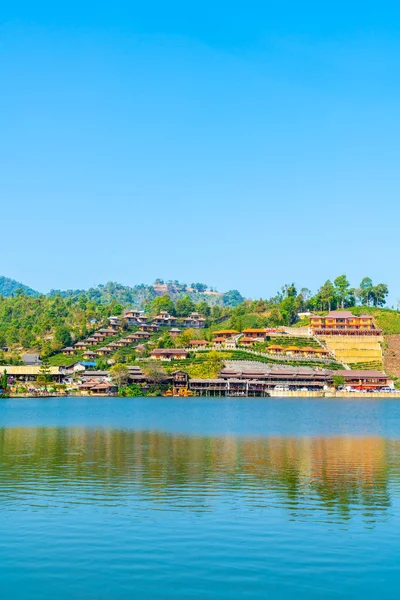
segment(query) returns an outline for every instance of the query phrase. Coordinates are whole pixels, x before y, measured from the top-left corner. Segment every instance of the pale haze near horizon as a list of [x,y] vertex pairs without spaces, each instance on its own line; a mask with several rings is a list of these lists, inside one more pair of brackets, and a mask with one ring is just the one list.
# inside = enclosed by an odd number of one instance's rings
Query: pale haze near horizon
[[111,280],[131,285],[160,278],[205,282],[223,291],[235,288],[247,297],[267,297],[291,281],[315,290],[326,280],[345,272],[355,287],[365,275],[389,285],[391,305],[400,295],[397,273],[399,201],[398,192],[400,77],[399,7],[394,3],[334,3],[329,7],[316,3],[210,3],[125,3],[49,3],[11,2],[2,10],[0,52],[2,91],[0,98],[0,139],[2,219],[2,249],[0,272],[44,292],[52,288],[84,288]]

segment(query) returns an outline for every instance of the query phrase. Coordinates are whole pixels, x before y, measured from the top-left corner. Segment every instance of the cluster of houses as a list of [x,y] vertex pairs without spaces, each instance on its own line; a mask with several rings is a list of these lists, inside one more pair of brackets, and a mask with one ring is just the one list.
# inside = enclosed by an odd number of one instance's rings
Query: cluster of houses
[[[171,326],[175,324],[177,320],[166,311],[162,311],[149,322],[149,318],[140,311],[136,310],[128,310],[122,318],[129,326],[137,326],[139,330],[134,333],[128,335],[116,341],[112,341],[97,349],[97,345],[116,335],[121,328],[121,321],[120,317],[114,316],[109,317],[109,327],[99,329],[87,338],[63,349],[62,353],[67,356],[75,355],[78,352],[83,352],[83,358],[89,361],[101,357],[109,356],[118,349],[147,341],[151,338],[152,334],[157,333],[161,327],[170,327],[169,333],[174,337],[182,333],[181,329]],[[205,327],[205,320],[198,312],[193,312],[190,316],[184,319],[183,322],[185,327],[199,329]]]
[[[175,325],[179,322],[186,328],[192,328],[197,329],[204,328],[206,324],[206,319],[197,312],[192,312],[188,317],[181,319],[171,315],[166,311],[162,311],[151,320],[142,311],[134,310],[127,310],[122,318],[124,320],[130,325],[152,324],[158,326],[164,326],[171,327]],[[116,317],[112,317],[113,320],[117,319]]]
[[[238,368],[223,367],[217,378],[202,379],[198,378],[190,378],[184,370],[178,369],[161,377],[157,383],[175,392],[184,389],[188,390],[194,395],[221,396],[264,396],[273,390],[296,391],[321,391],[332,387],[334,375],[343,377],[345,388],[360,391],[375,391],[386,390],[393,387],[393,382],[383,372],[368,370],[349,370],[333,371],[326,369],[314,369],[307,367],[297,367],[282,365],[251,365]],[[49,378],[55,383],[65,383],[72,393],[111,395],[118,391],[118,387],[107,371],[86,370],[80,362],[68,367],[50,367]],[[40,366],[5,366],[10,384],[35,382],[40,372]],[[140,366],[128,366],[128,384],[140,384],[144,392],[155,382],[145,374]]]
[[[85,360],[93,360],[99,357],[108,356],[120,348],[148,341],[154,333],[158,332],[161,327],[168,327],[172,338],[182,333],[182,329],[176,327],[178,319],[166,311],[162,311],[151,319],[141,311],[132,309],[125,312],[122,317],[113,316],[109,317],[109,326],[98,330],[86,339],[63,349],[63,355],[72,355],[82,351]],[[350,311],[333,311],[326,316],[310,315],[310,335],[316,336],[333,335],[381,335],[381,330],[375,327],[372,317],[368,315],[355,316]],[[259,342],[265,342],[267,337],[272,333],[276,333],[276,329],[260,328],[248,328],[240,332],[232,329],[220,330],[213,333],[212,345],[217,348],[233,349],[239,346],[250,347]],[[282,346],[278,344],[269,346],[267,351],[274,354],[290,356],[328,358],[330,352],[322,347],[304,346]],[[188,317],[179,320],[185,328],[202,329],[206,324],[206,319],[196,312],[192,312]],[[116,341],[112,341],[99,348],[99,343],[106,341],[108,337],[115,337],[121,326],[123,320],[130,326],[136,326],[139,330]],[[192,348],[200,348],[210,346],[209,341],[202,339],[194,339],[188,344]],[[164,356],[159,353],[150,355],[160,360],[170,360]]]

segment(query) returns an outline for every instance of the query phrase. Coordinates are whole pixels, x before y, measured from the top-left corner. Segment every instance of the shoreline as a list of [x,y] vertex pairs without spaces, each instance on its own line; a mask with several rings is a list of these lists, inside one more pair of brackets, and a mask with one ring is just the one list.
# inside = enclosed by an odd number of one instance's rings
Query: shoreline
[[51,394],[43,395],[21,394],[13,394],[8,396],[0,397],[0,401],[2,400],[19,399],[23,398],[28,399],[39,399],[62,398],[66,399],[73,398],[86,398],[90,399],[101,398],[153,398],[163,399],[166,398],[177,398],[184,399],[201,398],[208,399],[212,398],[217,399],[227,398],[234,399],[256,399],[279,398],[310,398],[333,399],[337,398],[356,399],[374,399],[378,398],[395,399],[400,399],[400,393],[377,392],[373,393],[367,392],[336,392],[326,391],[327,392],[276,391],[272,390],[268,396],[252,396],[230,395],[216,396],[196,395],[186,397],[177,395],[171,396],[118,396],[111,394]]

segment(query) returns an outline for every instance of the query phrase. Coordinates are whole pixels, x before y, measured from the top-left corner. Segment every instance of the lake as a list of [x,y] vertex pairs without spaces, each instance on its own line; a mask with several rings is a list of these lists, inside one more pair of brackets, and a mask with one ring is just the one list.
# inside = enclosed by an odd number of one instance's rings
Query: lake
[[1,599],[80,600],[161,599],[312,598],[398,598],[400,594],[399,545],[400,515],[400,402],[388,399],[347,400],[341,399],[61,398],[0,400],[0,587]]

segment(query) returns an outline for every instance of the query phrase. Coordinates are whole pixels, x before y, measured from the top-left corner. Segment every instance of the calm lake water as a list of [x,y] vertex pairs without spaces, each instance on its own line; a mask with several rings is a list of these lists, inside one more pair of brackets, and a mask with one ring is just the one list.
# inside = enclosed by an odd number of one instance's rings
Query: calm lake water
[[219,399],[68,399],[0,400],[0,595],[1,599],[80,600],[158,599],[315,598],[400,598],[400,404],[397,400]]

